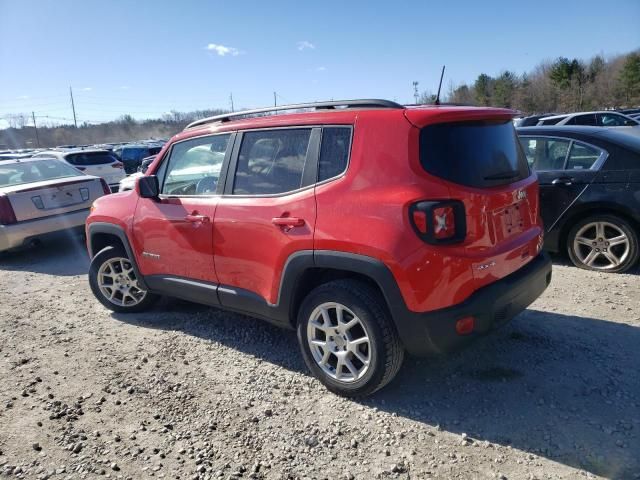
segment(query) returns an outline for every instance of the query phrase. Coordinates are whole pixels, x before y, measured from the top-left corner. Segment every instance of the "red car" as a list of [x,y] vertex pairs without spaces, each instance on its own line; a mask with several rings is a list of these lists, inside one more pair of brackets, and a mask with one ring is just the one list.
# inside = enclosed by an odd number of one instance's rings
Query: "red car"
[[149,308],[160,295],[173,296],[259,317],[281,326],[297,329],[299,344],[308,367],[331,391],[350,396],[368,395],[388,383],[400,368],[405,351],[418,355],[447,352],[504,323],[523,310],[543,292],[551,280],[551,262],[541,250],[543,232],[539,214],[538,183],[525,158],[512,124],[513,110],[442,106],[405,107],[385,100],[357,100],[296,105],[222,115],[194,122],[168,142],[133,190],[97,199],[87,222],[88,249],[92,259],[89,277],[91,288],[100,302],[116,312],[134,312]]

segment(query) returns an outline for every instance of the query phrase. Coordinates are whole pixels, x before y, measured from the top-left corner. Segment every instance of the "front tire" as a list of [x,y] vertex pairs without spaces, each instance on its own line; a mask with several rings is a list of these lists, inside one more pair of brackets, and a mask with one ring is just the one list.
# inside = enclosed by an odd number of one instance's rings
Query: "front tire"
[[123,313],[140,312],[148,309],[157,301],[158,296],[143,289],[139,284],[130,259],[120,247],[108,246],[102,250],[92,259],[89,271],[89,281],[92,291],[98,300],[107,308],[113,311]]
[[631,224],[622,218],[615,215],[602,214],[591,216],[582,220],[572,227],[567,237],[567,248],[570,259],[577,267],[590,270],[617,273],[623,272],[631,268],[638,262],[639,254],[638,235]]
[[322,285],[310,292],[303,302],[298,314],[297,334],[300,347],[307,367],[330,391],[343,396],[354,397],[369,395],[388,384],[396,375],[404,359],[404,349],[397,334],[386,306],[380,299],[380,294],[363,282],[347,280],[339,280]]

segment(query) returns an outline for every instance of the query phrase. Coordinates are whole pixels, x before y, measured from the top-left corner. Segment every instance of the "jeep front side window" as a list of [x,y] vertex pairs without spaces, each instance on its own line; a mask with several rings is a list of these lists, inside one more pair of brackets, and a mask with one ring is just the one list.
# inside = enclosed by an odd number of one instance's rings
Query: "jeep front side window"
[[188,195],[211,195],[216,193],[219,178],[231,134],[224,134],[215,136],[201,137],[177,143],[173,146],[167,162],[166,173],[164,172],[164,180],[160,178],[162,184],[161,193],[165,195],[183,196]]

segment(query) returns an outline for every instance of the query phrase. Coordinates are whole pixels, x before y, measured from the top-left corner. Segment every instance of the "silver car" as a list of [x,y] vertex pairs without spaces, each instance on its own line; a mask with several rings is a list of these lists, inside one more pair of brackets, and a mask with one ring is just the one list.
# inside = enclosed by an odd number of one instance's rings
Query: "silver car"
[[82,230],[93,201],[109,192],[109,187],[103,179],[83,174],[65,162],[54,158],[33,158],[27,159],[0,161],[0,252],[31,244],[53,234],[71,230]]

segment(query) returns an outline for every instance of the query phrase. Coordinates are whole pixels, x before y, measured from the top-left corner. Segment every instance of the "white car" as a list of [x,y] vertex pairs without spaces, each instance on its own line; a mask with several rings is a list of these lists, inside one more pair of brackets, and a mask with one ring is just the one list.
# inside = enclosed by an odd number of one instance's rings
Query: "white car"
[[113,153],[107,150],[87,149],[85,150],[70,150],[60,151],[54,150],[41,152],[33,156],[33,158],[56,158],[65,161],[84,173],[103,178],[109,186],[112,192],[118,191],[120,181],[126,177],[123,165]]
[[33,158],[27,159],[0,161],[0,252],[32,244],[54,234],[70,230],[82,230],[93,201],[109,192],[109,187],[103,179],[93,176],[83,174],[63,161],[52,158]]
[[554,125],[583,125],[609,127],[634,126],[640,126],[640,122],[630,117],[620,113],[612,111],[597,111],[593,112],[580,112],[576,113],[550,116],[542,118],[538,121],[537,126]]

